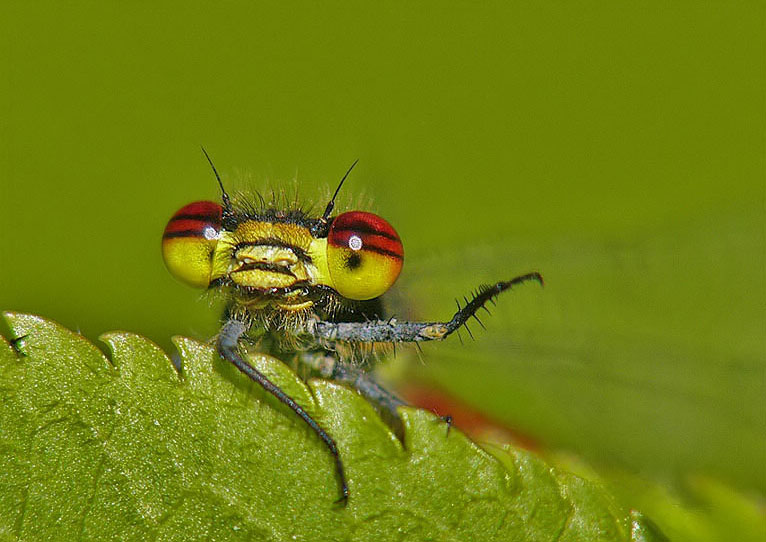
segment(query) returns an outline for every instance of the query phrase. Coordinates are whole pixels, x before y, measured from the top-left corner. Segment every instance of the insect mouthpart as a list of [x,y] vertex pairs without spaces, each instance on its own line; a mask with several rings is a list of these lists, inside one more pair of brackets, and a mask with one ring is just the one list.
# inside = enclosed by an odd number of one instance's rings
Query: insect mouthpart
[[[287,248],[259,245],[261,246],[251,246],[238,250],[231,264],[230,275],[251,271],[262,272],[262,276],[257,274],[250,280],[255,283],[249,285],[259,287],[285,287],[287,284],[269,284],[267,277],[271,274],[283,275],[287,278],[298,279],[293,269],[300,267],[298,258]],[[307,278],[307,273],[302,273],[303,279]]]
[[313,260],[309,253],[314,240],[307,228],[289,223],[272,222],[251,218],[240,222],[232,232],[224,232],[219,240],[214,259],[215,265],[214,276],[226,276],[234,285],[264,292],[292,287],[300,284],[311,284],[317,273]]

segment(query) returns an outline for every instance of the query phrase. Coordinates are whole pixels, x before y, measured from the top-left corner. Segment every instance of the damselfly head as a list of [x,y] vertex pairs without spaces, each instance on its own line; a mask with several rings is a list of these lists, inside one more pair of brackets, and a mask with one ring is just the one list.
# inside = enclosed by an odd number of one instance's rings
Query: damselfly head
[[162,240],[163,257],[170,274],[189,285],[200,288],[233,289],[239,302],[258,308],[268,307],[295,310],[308,308],[327,295],[337,295],[347,300],[362,301],[377,298],[388,290],[398,278],[403,264],[403,245],[394,228],[384,219],[372,213],[361,211],[350,211],[331,217],[335,199],[352,166],[344,177],[321,217],[311,218],[301,211],[278,209],[267,205],[238,207],[230,198],[213,167],[222,190],[222,204],[209,201],[199,201],[184,206],[172,216],[165,229]]

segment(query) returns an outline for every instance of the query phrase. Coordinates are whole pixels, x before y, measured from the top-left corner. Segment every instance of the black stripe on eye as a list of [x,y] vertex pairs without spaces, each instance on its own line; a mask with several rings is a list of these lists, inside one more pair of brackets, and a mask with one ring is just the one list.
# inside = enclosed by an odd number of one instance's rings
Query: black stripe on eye
[[179,238],[190,237],[204,238],[202,229],[191,229],[187,230],[182,230],[178,231],[168,232],[163,235],[163,239]]
[[365,234],[376,235],[395,241],[401,241],[398,236],[389,234],[389,233],[375,228],[364,222],[360,221],[342,225],[343,227],[333,229],[336,234],[342,232],[348,232],[352,234],[359,234],[363,235]]
[[361,249],[364,251],[372,252],[383,255],[399,260],[403,260],[403,255],[395,252],[390,251],[386,249],[367,244]]
[[209,213],[202,213],[180,214],[175,215],[171,218],[169,222],[180,220],[196,220],[209,221],[211,222],[220,220],[219,213],[215,212],[211,212]]

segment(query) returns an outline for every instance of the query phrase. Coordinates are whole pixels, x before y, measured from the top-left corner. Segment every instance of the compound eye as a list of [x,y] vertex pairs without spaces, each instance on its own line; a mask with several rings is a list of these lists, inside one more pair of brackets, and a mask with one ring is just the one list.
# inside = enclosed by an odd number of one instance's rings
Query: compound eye
[[340,214],[332,223],[328,236],[327,256],[330,274],[335,290],[344,297],[356,300],[367,300],[380,296],[391,287],[398,277],[403,264],[403,247],[399,236],[390,224],[382,218],[372,213],[354,211]]
[[193,287],[206,288],[209,284],[211,276],[213,255],[221,230],[222,208],[219,204],[208,201],[199,201],[184,206],[171,217],[165,229],[162,239],[162,255],[167,268],[174,277]]

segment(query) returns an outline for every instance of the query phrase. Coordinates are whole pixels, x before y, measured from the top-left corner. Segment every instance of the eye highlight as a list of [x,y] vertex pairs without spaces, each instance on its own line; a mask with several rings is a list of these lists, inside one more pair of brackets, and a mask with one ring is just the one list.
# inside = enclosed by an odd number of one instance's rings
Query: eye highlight
[[387,221],[375,214],[358,211],[352,211],[340,215],[332,222],[328,236],[327,255],[330,274],[335,290],[346,298],[357,300],[367,300],[380,296],[391,287],[398,277],[402,267],[404,255],[401,241],[397,233]]
[[212,258],[221,230],[222,207],[216,203],[208,201],[199,201],[184,206],[171,217],[165,229],[162,239],[162,249],[163,259],[170,273],[179,280],[194,287],[204,288],[209,285],[212,268]]

